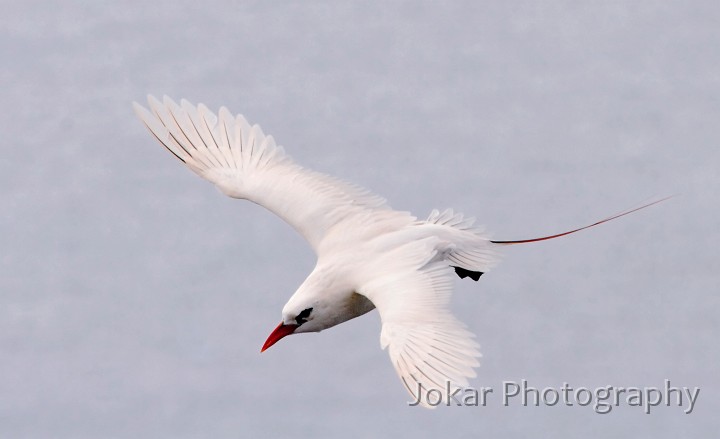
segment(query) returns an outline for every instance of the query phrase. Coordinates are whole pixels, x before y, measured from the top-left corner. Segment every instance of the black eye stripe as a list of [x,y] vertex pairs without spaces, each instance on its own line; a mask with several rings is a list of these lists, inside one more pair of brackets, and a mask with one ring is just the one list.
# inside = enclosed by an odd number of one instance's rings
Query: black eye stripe
[[313,309],[312,307],[304,310],[297,315],[295,319],[297,324],[301,325],[307,321],[307,317],[309,317],[310,313],[311,313]]

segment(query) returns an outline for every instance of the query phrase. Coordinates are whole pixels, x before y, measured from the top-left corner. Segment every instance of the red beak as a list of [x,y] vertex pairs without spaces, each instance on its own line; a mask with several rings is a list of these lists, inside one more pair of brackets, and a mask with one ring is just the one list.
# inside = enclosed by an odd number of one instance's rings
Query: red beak
[[261,352],[263,352],[281,339],[293,333],[297,329],[298,325],[290,324],[286,325],[281,322],[273,331],[269,336],[262,347]]

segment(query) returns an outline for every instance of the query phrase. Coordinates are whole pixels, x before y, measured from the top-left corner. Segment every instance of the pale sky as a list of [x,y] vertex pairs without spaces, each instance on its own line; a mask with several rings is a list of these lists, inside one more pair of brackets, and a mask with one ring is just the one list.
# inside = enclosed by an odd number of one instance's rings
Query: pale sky
[[[256,2],[162,0],[151,2],[4,2],[0,19],[2,161],[0,168],[0,322],[0,438],[191,438],[272,437],[523,437],[551,434],[556,437],[707,437],[718,430],[720,280],[718,214],[720,115],[720,4],[712,1],[666,2],[465,1],[444,5],[428,2]],[[478,282],[458,280],[452,308],[477,336],[484,356],[473,386],[496,389],[485,407],[443,407],[432,411],[406,405],[409,399],[379,342],[380,323],[376,312],[321,333],[286,338],[261,355],[260,346],[279,321],[283,305],[315,264],[311,248],[288,226],[258,206],[224,197],[162,149],[133,114],[131,101],[143,101],[148,93],[228,108],[263,126],[300,164],[360,184],[387,198],[392,206],[424,217],[434,208],[452,207],[474,217],[499,239],[527,238],[579,227],[657,196],[680,194],[668,202],[571,237],[508,249],[502,263]],[[502,382],[524,380],[533,387],[662,387],[664,383],[701,389],[692,414],[664,404],[648,414],[624,403],[602,416],[589,407],[501,405]]]

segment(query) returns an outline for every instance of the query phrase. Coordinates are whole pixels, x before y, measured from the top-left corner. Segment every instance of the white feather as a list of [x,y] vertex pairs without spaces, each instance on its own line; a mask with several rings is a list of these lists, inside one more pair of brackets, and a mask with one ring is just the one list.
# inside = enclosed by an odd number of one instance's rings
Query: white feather
[[[360,288],[359,292],[369,298],[377,308],[382,320],[381,347],[388,350],[392,363],[405,387],[414,399],[424,406],[429,407],[436,403],[432,396],[441,395],[443,401],[447,401],[449,391],[468,386],[468,378],[476,377],[473,368],[479,366],[480,351],[472,333],[452,315],[448,308],[448,303],[452,289],[452,271],[434,250],[441,244],[433,237],[411,242],[387,253],[370,268],[375,276],[372,280]],[[428,401],[429,392],[435,392]]]
[[[276,146],[272,136],[266,136],[258,125],[250,127],[242,116],[233,119],[225,108],[220,111],[220,121],[202,104],[196,108],[185,102],[180,106],[167,97],[161,102],[150,96],[149,101],[152,113],[136,103],[134,107],[136,112],[148,128],[163,145],[197,174],[213,183],[224,193],[235,198],[248,199],[270,210],[295,228],[317,250],[322,240],[332,228],[347,219],[364,212],[389,210],[385,200],[364,189],[329,176],[303,168],[291,161],[281,148]],[[414,219],[406,214],[397,212],[410,222]],[[229,141],[230,135],[237,141]]]

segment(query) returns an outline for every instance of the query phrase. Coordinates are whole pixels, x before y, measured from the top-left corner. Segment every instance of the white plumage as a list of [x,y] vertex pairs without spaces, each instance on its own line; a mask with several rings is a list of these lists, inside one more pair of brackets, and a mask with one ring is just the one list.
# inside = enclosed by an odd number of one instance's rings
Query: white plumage
[[[359,187],[297,165],[256,125],[250,126],[242,115],[234,116],[223,106],[217,117],[203,105],[194,106],[184,100],[178,105],[167,97],[161,102],[149,96],[150,111],[135,103],[137,114],[161,143],[195,173],[215,184],[226,195],[255,202],[281,217],[305,237],[317,254],[317,266],[283,309],[283,326],[297,325],[291,333],[319,331],[363,314],[377,307],[382,319],[381,346],[388,349],[392,363],[409,392],[424,403],[427,390],[435,389],[445,395],[447,388],[465,387],[479,364],[480,353],[471,333],[449,311],[448,302],[452,289],[453,265],[474,272],[486,272],[497,258],[482,230],[472,227],[473,221],[451,211],[433,211],[427,220],[419,221],[408,213],[391,210],[383,199]],[[300,325],[296,319],[305,309],[312,309]]]
[[[234,116],[224,107],[215,115],[203,105],[194,106],[184,100],[178,105],[167,97],[161,102],[149,96],[150,111],[135,103],[136,112],[157,139],[192,171],[216,185],[227,196],[253,201],[281,217],[305,237],[317,254],[316,267],[283,308],[282,321],[265,343],[263,351],[288,334],[321,331],[377,308],[382,319],[381,346],[387,348],[392,362],[401,380],[414,399],[428,407],[428,390],[447,398],[448,390],[467,386],[481,355],[472,333],[450,313],[448,305],[454,275],[476,279],[497,261],[496,249],[499,245],[548,239],[581,230],[590,226],[553,236],[521,241],[490,241],[481,229],[473,226],[473,220],[449,210],[441,212],[434,209],[426,220],[418,220],[408,213],[392,210],[383,199],[362,188],[299,166],[256,125],[251,126],[242,115]],[[598,224],[631,212],[629,211],[594,224]]]

